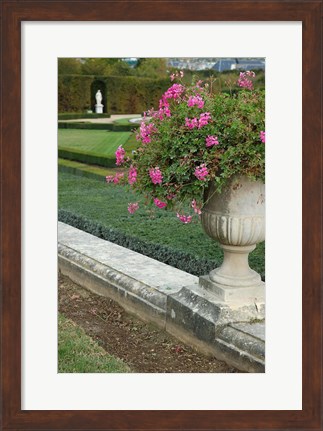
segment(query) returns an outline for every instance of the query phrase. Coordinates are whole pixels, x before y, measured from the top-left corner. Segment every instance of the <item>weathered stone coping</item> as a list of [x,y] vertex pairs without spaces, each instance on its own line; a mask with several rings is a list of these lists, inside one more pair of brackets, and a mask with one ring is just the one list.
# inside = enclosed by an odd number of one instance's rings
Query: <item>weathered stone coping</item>
[[175,268],[92,235],[63,223],[58,222],[58,245],[59,269],[77,283],[98,294],[112,298],[130,312],[147,321],[152,321],[160,327],[201,351],[214,356],[243,371],[254,372],[264,372],[265,342],[264,305],[234,308],[221,302],[211,294],[199,286],[197,277]]

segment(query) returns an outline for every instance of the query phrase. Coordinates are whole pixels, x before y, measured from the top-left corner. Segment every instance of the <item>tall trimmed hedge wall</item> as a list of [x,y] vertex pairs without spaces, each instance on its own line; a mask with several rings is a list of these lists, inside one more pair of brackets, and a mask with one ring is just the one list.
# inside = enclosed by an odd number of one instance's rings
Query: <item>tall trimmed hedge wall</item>
[[59,113],[70,112],[86,112],[90,108],[91,104],[91,85],[94,78],[90,76],[70,75],[60,75],[58,78],[58,109]]
[[96,89],[105,85],[105,88],[100,88],[104,95],[104,112],[114,114],[141,113],[151,107],[158,108],[158,102],[162,94],[169,86],[169,80],[165,79],[159,80],[129,76],[104,77],[80,75],[60,75],[58,78],[58,107],[59,113],[70,112],[84,112],[89,109],[94,109]]

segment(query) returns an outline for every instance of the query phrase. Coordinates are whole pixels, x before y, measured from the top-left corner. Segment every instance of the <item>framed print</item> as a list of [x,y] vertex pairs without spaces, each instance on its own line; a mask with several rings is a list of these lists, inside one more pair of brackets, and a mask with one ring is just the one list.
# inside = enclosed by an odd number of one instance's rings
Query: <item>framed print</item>
[[[2,24],[1,103],[1,206],[2,372],[2,430],[53,429],[129,430],[252,429],[322,429],[322,340],[321,291],[322,269],[322,149],[321,145],[322,91],[321,1],[163,1],[29,1],[2,0],[1,8]],[[153,374],[63,374],[57,373],[57,194],[57,57],[209,57],[266,57],[266,156],[266,188],[268,178],[266,271],[268,278],[266,329],[266,372],[262,374],[201,375]]]

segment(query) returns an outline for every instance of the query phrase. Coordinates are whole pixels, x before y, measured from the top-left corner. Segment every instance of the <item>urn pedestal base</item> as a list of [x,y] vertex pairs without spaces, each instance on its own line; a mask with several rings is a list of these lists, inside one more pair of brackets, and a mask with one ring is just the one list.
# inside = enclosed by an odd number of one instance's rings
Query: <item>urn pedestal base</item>
[[205,289],[216,296],[219,300],[228,304],[240,305],[256,304],[260,303],[261,304],[265,303],[265,283],[261,281],[257,285],[246,287],[239,287],[227,286],[219,284],[211,280],[209,275],[199,277],[199,286]]
[[243,303],[248,304],[260,302],[264,302],[265,296],[265,283],[261,281],[260,275],[249,267],[248,260],[249,253],[255,249],[256,245],[240,246],[225,245],[220,244],[224,251],[224,259],[221,266],[211,271],[209,275],[200,277],[199,282],[200,286],[215,294],[219,299],[225,302]]

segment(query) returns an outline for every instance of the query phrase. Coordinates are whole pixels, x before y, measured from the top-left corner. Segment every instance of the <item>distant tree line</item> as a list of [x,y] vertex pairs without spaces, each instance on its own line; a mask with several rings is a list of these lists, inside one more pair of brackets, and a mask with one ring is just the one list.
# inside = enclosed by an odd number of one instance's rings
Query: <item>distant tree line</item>
[[166,59],[162,58],[140,58],[135,67],[131,67],[128,63],[119,58],[86,58],[82,59],[72,58],[58,58],[58,75],[83,75],[106,76],[131,76],[146,77],[154,79],[158,79],[165,78],[168,74],[166,62]]

